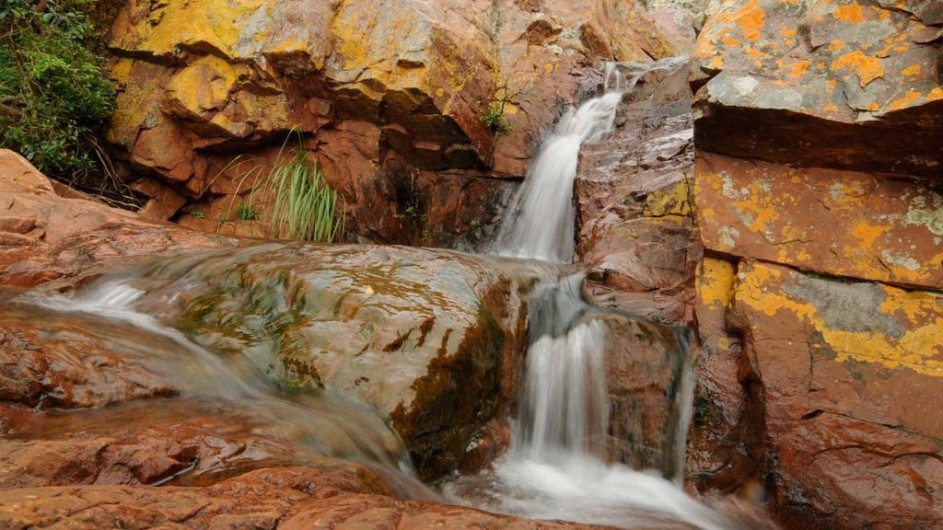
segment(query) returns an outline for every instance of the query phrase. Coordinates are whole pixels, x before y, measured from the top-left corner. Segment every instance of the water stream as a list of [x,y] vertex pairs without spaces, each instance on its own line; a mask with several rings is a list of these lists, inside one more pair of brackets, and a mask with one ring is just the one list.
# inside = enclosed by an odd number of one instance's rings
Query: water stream
[[212,480],[212,476],[268,465],[302,465],[325,457],[346,459],[363,463],[398,484],[405,496],[438,498],[415,479],[408,454],[396,433],[374,409],[329,391],[285,392],[243,355],[221,355],[194,342],[183,333],[136,309],[146,292],[131,284],[143,276],[144,270],[128,271],[95,282],[72,295],[25,293],[0,305],[0,318],[6,325],[27,328],[42,320],[47,342],[73,344],[80,350],[115,352],[115,360],[72,359],[77,365],[116,362],[130,368],[128,374],[144,373],[144,380],[168,381],[174,389],[164,398],[151,398],[89,409],[53,409],[5,434],[5,438],[22,440],[67,437],[76,432],[106,435],[116,430],[213,418],[212,431],[219,436],[231,435],[247,444],[244,451],[215,463],[204,463],[185,475],[170,477],[176,485]]
[[[512,435],[510,450],[488,471],[476,477],[462,477],[446,485],[444,492],[455,500],[495,511],[540,519],[558,519],[610,525],[625,528],[686,528],[719,529],[735,526],[727,518],[692,499],[680,489],[693,387],[693,371],[689,354],[682,361],[675,404],[677,421],[673,446],[664,448],[668,452],[674,481],[666,479],[659,470],[637,471],[623,465],[607,463],[606,436],[609,421],[605,370],[606,326],[593,316],[601,311],[584,303],[580,291],[582,275],[572,275],[532,297],[529,318],[529,342],[520,410]],[[646,71],[679,66],[678,58],[630,69],[627,82],[614,64],[606,65],[604,94],[565,114],[542,147],[503,224],[495,248],[498,254],[561,262],[572,260],[574,240],[574,209],[571,203],[580,145],[601,140],[612,131],[616,110],[626,90],[631,90]]]

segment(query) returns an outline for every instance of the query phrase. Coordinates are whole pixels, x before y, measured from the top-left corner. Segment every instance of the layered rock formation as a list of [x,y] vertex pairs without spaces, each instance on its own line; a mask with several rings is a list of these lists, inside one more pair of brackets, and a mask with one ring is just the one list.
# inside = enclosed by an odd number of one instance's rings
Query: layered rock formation
[[187,201],[199,201],[201,212],[217,224],[183,219],[210,229],[234,218],[232,205],[265,181],[283,143],[294,144],[290,131],[296,132],[333,187],[347,200],[347,229],[361,240],[434,244],[473,243],[494,220],[510,186],[493,178],[522,177],[542,131],[553,122],[561,105],[574,103],[580,92],[580,75],[597,67],[602,60],[636,60],[673,55],[689,35],[675,30],[669,18],[657,27],[634,1],[602,0],[579,6],[557,1],[358,2],[207,2],[129,2],[114,24],[110,46],[117,58],[110,69],[121,90],[108,139],[122,150],[133,172],[156,178],[160,185],[140,183],[139,190],[153,198],[145,213],[162,219],[173,215]]
[[[21,297],[23,287],[42,287],[44,291],[73,290],[116,268],[131,269],[135,261],[153,264],[154,253],[173,255],[199,248],[234,246],[240,242],[144,221],[79,196],[64,197],[22,158],[0,150],[0,188],[3,192],[0,302],[0,420],[4,441],[0,448],[0,526],[6,528],[187,526],[197,528],[331,528],[365,524],[402,528],[452,527],[591,528],[581,525],[533,522],[435,503],[436,495],[379,464],[372,467],[324,458],[324,453],[364,455],[365,444],[381,444],[395,455],[400,442],[373,411],[315,395],[273,398],[265,388],[231,379],[240,370],[238,357],[214,362],[154,320],[142,327],[125,310],[102,316],[90,305],[78,310],[48,297]],[[510,265],[523,279],[520,284],[500,275],[492,262],[446,252],[419,251],[412,265],[404,262],[413,251],[405,248],[308,248],[308,260],[321,251],[331,258],[321,274],[341,274],[339,266],[365,252],[370,263],[348,263],[357,282],[344,291],[328,277],[296,296],[345,312],[345,320],[308,338],[333,337],[338,347],[357,336],[374,341],[389,367],[367,367],[353,359],[326,364],[283,352],[286,365],[274,378],[297,385],[312,380],[392,410],[393,422],[420,456],[432,455],[420,464],[440,474],[444,457],[454,466],[472,435],[487,436],[482,426],[510,391],[522,347],[513,337],[522,333],[523,319],[507,301],[519,302],[530,282],[546,273],[540,265]],[[227,303],[259,294],[230,288],[214,307],[204,296],[202,314],[169,262],[189,270],[195,263],[213,261],[205,256],[182,262],[178,256],[166,263],[158,262],[144,306],[167,318],[181,296],[193,334]],[[261,340],[272,323],[260,317],[285,317],[250,301],[239,329]],[[443,289],[428,290],[429,267],[435,268]],[[369,269],[381,260],[377,253],[394,253],[381,263],[404,271]],[[362,332],[348,337],[338,329],[362,321]],[[253,254],[268,263],[277,252],[263,246]],[[387,318],[385,303],[394,301],[405,310]],[[425,274],[422,281],[408,282],[410,266]],[[305,249],[286,247],[285,252],[296,255]],[[265,289],[273,286],[256,270]],[[375,303],[356,299],[375,294]],[[461,425],[443,426],[447,420],[459,420]]]
[[943,387],[943,269],[940,176],[943,165],[943,93],[939,74],[943,26],[938,2],[845,1],[808,3],[741,1],[713,4],[699,39],[693,76],[697,155],[695,198],[702,239],[707,255],[698,272],[697,322],[704,345],[688,471],[701,487],[733,490],[754,483],[764,486],[781,521],[789,528],[933,527],[943,520],[943,493],[935,486],[943,477],[941,394]]

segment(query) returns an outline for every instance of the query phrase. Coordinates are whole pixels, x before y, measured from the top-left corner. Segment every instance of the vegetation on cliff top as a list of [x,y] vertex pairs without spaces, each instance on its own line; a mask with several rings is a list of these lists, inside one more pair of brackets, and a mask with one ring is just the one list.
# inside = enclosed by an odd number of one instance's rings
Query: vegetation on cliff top
[[91,49],[97,33],[84,10],[93,5],[95,0],[42,0],[35,2],[20,0],[0,0],[0,146],[18,151],[45,173],[76,186],[88,188],[103,174],[103,154],[94,135],[106,122],[113,108],[115,92],[103,69],[104,58]]

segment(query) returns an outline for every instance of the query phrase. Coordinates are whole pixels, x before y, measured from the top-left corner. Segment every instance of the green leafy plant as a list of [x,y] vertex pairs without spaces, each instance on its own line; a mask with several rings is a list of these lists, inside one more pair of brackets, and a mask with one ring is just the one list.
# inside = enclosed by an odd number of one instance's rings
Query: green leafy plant
[[258,220],[258,213],[254,206],[250,203],[239,203],[236,208],[237,217],[241,220]]
[[192,210],[190,213],[191,216],[197,219],[205,219],[206,217],[205,213],[203,211],[199,210]]
[[505,117],[504,110],[506,101],[499,101],[490,104],[487,112],[482,117],[484,124],[494,133],[505,133],[510,132],[511,128]]
[[280,163],[274,168],[268,182],[275,201],[272,208],[271,227],[272,234],[292,239],[321,242],[332,242],[342,230],[343,216],[343,203],[338,193],[325,182],[322,174],[315,164],[309,161],[304,150],[299,147],[293,150],[293,156],[286,162]]
[[92,4],[95,0],[45,0],[35,3],[22,0],[0,0],[0,146],[18,151],[42,171],[72,184],[82,183],[91,175],[100,175],[107,164],[104,154],[95,139],[95,132],[103,126],[113,109],[115,92],[103,69],[103,58],[88,48],[96,32],[82,9]]

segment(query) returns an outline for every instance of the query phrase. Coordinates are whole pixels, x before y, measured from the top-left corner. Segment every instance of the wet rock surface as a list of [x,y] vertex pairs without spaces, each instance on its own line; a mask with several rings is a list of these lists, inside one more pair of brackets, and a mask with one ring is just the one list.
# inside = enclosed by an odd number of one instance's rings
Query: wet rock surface
[[712,5],[698,42],[693,77],[697,155],[694,199],[706,256],[698,271],[695,311],[702,348],[687,471],[700,489],[765,493],[786,528],[934,527],[941,518],[938,482],[941,462],[938,395],[941,388],[941,282],[939,170],[943,161],[939,71],[941,21],[935,3],[845,1],[795,5],[744,0]]
[[713,4],[698,40],[693,76],[696,89],[697,143],[700,149],[741,157],[788,164],[905,174],[934,179],[939,176],[943,155],[939,140],[943,126],[943,92],[938,73],[941,50],[939,8],[936,2],[904,2],[848,0],[800,4],[740,0]]
[[457,467],[474,432],[490,420],[517,394],[516,380],[525,343],[526,294],[539,280],[555,277],[554,268],[537,263],[504,261],[452,252],[401,247],[270,245],[200,256],[158,265],[145,278],[149,292],[140,307],[182,328],[199,341],[221,351],[242,352],[274,380],[291,387],[330,389],[364,400],[390,418],[410,450],[422,477],[436,477]]
[[60,196],[51,182],[18,154],[8,150],[0,150],[0,285],[28,288],[54,280],[71,278],[90,271],[97,266],[161,253],[184,252],[198,248],[232,246],[235,242],[226,238],[194,232],[139,219],[133,214],[64,192],[64,196]]
[[692,205],[693,133],[690,107],[692,94],[688,85],[686,63],[680,62],[663,70],[652,71],[642,76],[636,88],[627,92],[626,100],[617,117],[616,130],[604,141],[583,147],[575,189],[579,235],[577,249],[578,261],[590,269],[585,289],[594,303],[607,307],[623,309],[661,323],[678,324],[691,321],[694,270],[701,254]]
[[[390,465],[402,444],[373,410],[324,390],[310,394],[297,387],[335,385],[377,404],[396,405],[391,417],[434,473],[463,459],[473,415],[482,424],[475,434],[493,433],[495,447],[471,467],[484,465],[500,453],[503,425],[490,417],[516,390],[524,323],[518,302],[532,283],[556,272],[545,266],[521,261],[499,267],[496,261],[456,253],[403,248],[271,246],[235,254],[257,266],[214,271],[207,255],[156,262],[153,254],[200,246],[234,246],[236,241],[154,224],[88,201],[58,196],[49,182],[19,158],[2,152],[16,167],[0,174],[10,233],[26,233],[12,220],[25,213],[36,220],[32,239],[11,238],[4,243],[0,320],[0,520],[2,528],[178,528],[335,528],[366,525],[379,528],[592,528],[584,525],[530,521],[437,503],[438,497]],[[259,367],[225,355],[226,345],[260,346],[280,324],[293,340],[305,330],[301,320],[286,320],[297,307],[279,302],[298,302],[316,314],[304,323],[317,327],[318,318],[333,314],[336,326],[322,329],[340,351],[369,358],[359,346],[377,346],[374,354],[388,362],[375,380],[355,376],[357,359],[318,365],[285,345],[285,365],[271,374],[284,386],[296,387],[284,396],[270,383],[255,384]],[[156,320],[102,297],[133,278],[150,293],[135,307],[169,319],[180,298],[188,332],[210,344],[219,339],[220,352],[212,353]],[[199,301],[192,290],[180,289],[170,301],[163,297],[182,285],[171,280],[210,274],[227,290]],[[215,323],[211,317],[226,315],[226,303],[244,305],[246,320]],[[271,263],[278,256],[300,267],[295,279]],[[78,212],[89,225],[69,224],[58,216]],[[198,332],[200,324],[221,325],[217,335]],[[42,271],[59,264],[52,275],[24,275],[23,271]],[[89,256],[75,263],[66,256],[85,249]],[[371,464],[334,460],[325,456],[362,458]],[[74,292],[81,300],[55,294],[60,290]],[[151,275],[133,273],[149,263]],[[23,286],[40,286],[39,290],[24,295]],[[337,337],[350,338],[350,352]],[[226,283],[235,278],[246,283],[241,287]],[[298,275],[313,281],[302,288]],[[359,332],[347,329],[360,319]]]

